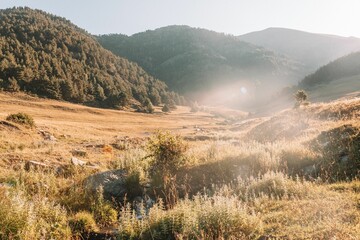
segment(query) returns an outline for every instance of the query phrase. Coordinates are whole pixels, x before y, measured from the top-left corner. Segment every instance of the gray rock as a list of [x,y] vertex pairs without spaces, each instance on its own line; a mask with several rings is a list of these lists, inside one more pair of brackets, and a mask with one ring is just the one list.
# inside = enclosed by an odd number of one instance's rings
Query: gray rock
[[71,160],[71,164],[75,166],[82,166],[86,165],[86,162],[79,159],[75,157],[72,157]]
[[303,170],[304,174],[307,175],[314,175],[316,172],[316,166],[314,165],[310,165],[303,168]]
[[56,142],[57,141],[56,137],[53,136],[50,132],[43,130],[39,130],[39,134],[42,135],[42,136],[44,139],[45,140],[53,142]]
[[76,149],[71,152],[74,156],[79,156],[83,157],[87,155],[87,152],[83,150]]
[[343,155],[340,159],[340,163],[344,165],[346,165],[347,164],[349,160],[349,156],[347,155]]
[[85,181],[85,187],[87,190],[95,193],[102,187],[103,191],[103,195],[104,199],[109,200],[122,200],[126,193],[126,188],[125,183],[127,175],[125,170],[112,170],[108,171],[99,173],[89,176]]
[[57,141],[57,137],[56,139],[53,135],[50,135],[48,138],[49,141],[53,141],[53,142]]
[[35,170],[40,170],[38,169],[45,170],[50,170],[52,167],[50,165],[43,163],[35,161],[28,161],[26,162],[24,167],[26,171]]

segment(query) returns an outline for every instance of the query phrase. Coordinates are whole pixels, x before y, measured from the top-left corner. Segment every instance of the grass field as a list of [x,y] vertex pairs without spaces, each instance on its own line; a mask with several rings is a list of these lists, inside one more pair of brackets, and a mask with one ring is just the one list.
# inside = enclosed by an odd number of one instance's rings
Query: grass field
[[[41,99],[22,94],[10,94],[0,93],[0,204],[5,207],[0,209],[0,239],[80,239],[88,233],[103,232],[110,229],[119,239],[360,239],[360,184],[359,180],[360,158],[360,99],[356,98],[328,103],[318,103],[296,109],[290,109],[259,118],[250,117],[245,113],[228,109],[204,108],[200,112],[191,113],[189,108],[181,107],[170,113],[162,113],[159,108],[152,114],[94,108],[51,100]],[[94,173],[120,168],[127,172],[128,195],[126,201],[117,202],[104,200],[101,195],[88,193],[82,184],[83,180]],[[5,120],[7,116],[22,111],[34,118],[36,127],[32,128]],[[154,207],[147,209],[142,205],[143,213],[139,219],[135,206],[144,194],[155,201]],[[42,164],[36,169],[27,171],[25,165],[31,160]],[[75,166],[70,162],[73,156],[85,162],[85,166]],[[144,189],[148,184],[151,188],[145,193],[132,191],[137,188]],[[155,135],[159,131],[171,131],[162,135]]]

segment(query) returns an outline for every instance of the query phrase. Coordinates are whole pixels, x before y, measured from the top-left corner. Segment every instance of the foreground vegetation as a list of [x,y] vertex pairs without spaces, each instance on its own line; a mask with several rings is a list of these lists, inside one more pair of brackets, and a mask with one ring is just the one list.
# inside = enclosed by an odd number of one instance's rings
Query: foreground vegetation
[[[69,136],[61,136],[63,130],[59,124],[50,129],[58,140],[44,138],[44,116],[34,115],[35,126],[28,128],[20,122],[5,120],[8,115],[2,117],[1,130],[0,205],[0,239],[50,239],[91,238],[96,234],[109,234],[119,239],[262,239],[267,238],[294,239],[360,239],[360,213],[359,150],[360,146],[359,99],[325,104],[312,104],[285,111],[270,118],[258,118],[238,120],[222,119],[213,128],[203,129],[197,125],[193,132],[186,128],[180,129],[185,132],[183,137],[175,133],[161,131],[146,138],[130,137],[114,143],[113,135],[97,145],[84,140],[89,136],[75,133]],[[95,192],[87,185],[87,179],[95,174],[114,169],[124,169],[125,194],[119,197],[107,197],[105,188],[97,188]],[[39,158],[39,163],[25,167],[35,158]],[[88,162],[84,163],[73,160],[74,156]],[[16,114],[22,118],[30,115]],[[198,113],[192,113],[195,120]],[[39,137],[46,139],[39,143]],[[73,147],[83,147],[81,151]]]

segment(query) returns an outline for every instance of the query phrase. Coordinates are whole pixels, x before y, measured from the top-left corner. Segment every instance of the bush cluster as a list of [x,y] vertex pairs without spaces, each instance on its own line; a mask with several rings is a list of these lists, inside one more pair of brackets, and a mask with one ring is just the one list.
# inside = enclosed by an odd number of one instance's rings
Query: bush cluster
[[7,121],[9,121],[17,123],[31,128],[35,126],[35,123],[32,117],[29,115],[25,113],[19,112],[20,113],[12,114],[8,115],[6,118]]

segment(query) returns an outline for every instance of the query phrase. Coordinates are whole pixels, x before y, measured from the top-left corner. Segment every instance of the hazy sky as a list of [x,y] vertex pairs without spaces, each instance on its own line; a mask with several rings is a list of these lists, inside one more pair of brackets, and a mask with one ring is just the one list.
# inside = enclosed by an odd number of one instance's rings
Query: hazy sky
[[122,33],[130,35],[134,33],[169,25],[188,25],[194,27],[199,27],[231,34],[238,35],[271,27],[283,27],[297,29],[312,32],[333,34],[345,36],[353,36],[360,37],[360,0],[354,0],[175,0],[73,0],[0,0],[0,8],[6,8],[14,6],[27,6],[40,9],[67,18],[80,27],[93,34],[112,33]]

